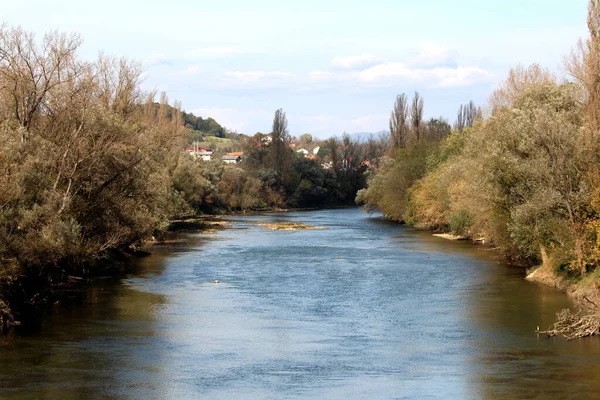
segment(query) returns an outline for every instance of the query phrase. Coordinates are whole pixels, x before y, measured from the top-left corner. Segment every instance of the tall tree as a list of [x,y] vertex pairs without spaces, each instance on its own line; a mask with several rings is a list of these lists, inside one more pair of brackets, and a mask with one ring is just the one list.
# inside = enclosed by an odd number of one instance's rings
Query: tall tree
[[406,147],[406,139],[408,131],[407,123],[408,115],[408,109],[407,98],[405,94],[397,95],[392,112],[391,113],[389,124],[390,130],[390,135],[392,148],[402,148]]
[[413,132],[417,141],[420,140],[421,134],[424,104],[424,100],[417,91],[415,94],[412,101],[410,117],[411,119],[411,124]]
[[457,114],[457,118],[455,122],[454,129],[458,132],[463,132],[463,131],[465,127],[464,110],[464,106],[461,104],[459,107]]
[[468,104],[464,105],[460,105],[457,115],[457,119],[455,123],[454,129],[459,132],[462,132],[465,128],[473,126],[476,121],[483,118],[483,112],[480,106],[478,108],[472,100]]
[[285,175],[286,169],[289,164],[290,159],[288,146],[290,138],[288,130],[288,123],[285,112],[281,109],[280,109],[275,112],[272,129],[271,156],[273,169],[278,173],[280,179],[283,179]]
[[330,158],[332,171],[337,174],[340,170],[341,164],[340,166],[339,144],[337,138],[331,137],[325,144],[325,148]]

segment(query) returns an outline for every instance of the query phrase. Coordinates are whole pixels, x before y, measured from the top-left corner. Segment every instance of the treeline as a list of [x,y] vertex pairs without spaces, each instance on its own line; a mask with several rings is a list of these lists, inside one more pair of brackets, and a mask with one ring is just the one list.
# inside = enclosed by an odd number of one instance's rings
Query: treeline
[[226,137],[226,130],[216,121],[210,117],[205,119],[196,116],[192,113],[183,112],[182,115],[183,123],[185,127],[192,130],[193,132],[190,136],[190,142],[197,140],[201,140],[203,136],[214,136],[220,138]]
[[[176,121],[181,123],[182,126],[189,130],[188,135],[188,141],[191,143],[195,141],[201,141],[204,136],[212,136],[220,138],[226,137],[227,130],[214,119],[209,117],[205,119],[201,117],[196,116],[192,113],[188,113],[170,105],[167,105],[163,113],[167,119]],[[155,114],[157,114],[161,106],[159,103],[155,103]]]
[[[190,157],[181,157],[173,172],[174,187],[186,204],[190,205],[194,210],[206,213],[218,213],[234,211],[259,210],[287,207],[306,208],[352,204],[358,190],[364,188],[366,184],[365,172],[369,165],[376,162],[387,150],[387,143],[373,139],[365,143],[353,142],[346,134],[341,141],[333,138],[321,143],[320,156],[308,158],[290,146],[292,140],[287,129],[287,117],[281,109],[275,112],[271,135],[258,134],[247,139],[243,146],[244,154],[243,163],[225,167],[219,160],[209,162],[197,161]],[[309,141],[306,136],[300,143]]]
[[491,240],[511,258],[529,264],[544,263],[552,273],[575,278],[591,276],[588,282],[596,282],[600,251],[600,2],[592,0],[589,7],[589,38],[580,42],[566,62],[572,79],[560,81],[547,70],[537,65],[512,69],[506,81],[492,95],[485,114],[472,104],[460,108],[454,130],[443,139],[422,137],[417,118],[422,102],[415,100],[409,108],[403,95],[396,103],[391,120],[394,156],[377,169],[371,170],[367,189],[360,192],[357,201],[382,212],[394,220],[466,236]]

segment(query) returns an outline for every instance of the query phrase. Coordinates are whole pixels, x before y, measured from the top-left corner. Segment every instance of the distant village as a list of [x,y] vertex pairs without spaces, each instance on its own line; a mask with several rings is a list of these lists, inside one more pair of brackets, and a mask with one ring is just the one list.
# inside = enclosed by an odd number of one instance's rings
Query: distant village
[[[211,161],[219,159],[226,164],[238,164],[244,162],[245,152],[241,151],[227,152],[218,156],[216,150],[203,146],[198,141],[186,147],[186,152],[198,160],[207,161]],[[317,162],[321,160],[320,153],[321,147],[317,142],[305,143],[304,147],[298,148],[298,143],[296,139],[292,139],[288,145],[292,149],[294,149],[298,156],[302,156],[307,159]],[[243,139],[246,143],[257,147],[261,147],[270,144],[273,140],[271,135],[257,134],[253,137],[248,137],[244,136]],[[322,162],[321,167],[328,170],[332,167],[331,162]]]

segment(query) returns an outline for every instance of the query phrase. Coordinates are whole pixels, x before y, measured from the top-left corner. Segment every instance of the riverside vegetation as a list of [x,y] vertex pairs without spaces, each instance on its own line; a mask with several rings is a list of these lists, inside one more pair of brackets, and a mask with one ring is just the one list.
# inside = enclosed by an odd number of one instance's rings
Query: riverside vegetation
[[598,333],[600,317],[600,16],[600,0],[590,0],[588,16],[589,38],[580,41],[565,62],[570,78],[561,81],[539,65],[512,69],[506,81],[493,93],[485,113],[473,106],[461,107],[453,132],[444,137],[423,137],[420,121],[422,102],[417,95],[409,107],[405,95],[399,96],[390,119],[391,134],[394,141],[394,157],[377,169],[371,170],[367,188],[357,195],[358,202],[380,210],[391,219],[475,239],[484,238],[491,241],[513,261],[526,265],[541,265],[529,278],[565,289],[594,310],[595,315],[584,314],[585,318],[575,316],[568,311],[559,313],[557,324],[547,333],[578,337]]
[[81,43],[80,36],[51,32],[39,41],[33,35],[17,27],[0,26],[0,332],[54,299],[55,289],[84,278],[105,273],[115,265],[110,261],[166,230],[172,220],[204,213],[217,213],[283,207],[309,207],[350,203],[365,182],[363,160],[379,158],[385,150],[384,142],[371,140],[368,144],[355,143],[346,135],[342,140],[332,139],[324,143],[321,161],[329,162],[327,170],[317,161],[299,156],[291,148],[285,113],[277,110],[273,124],[272,143],[258,146],[251,140],[242,141],[236,134],[237,145],[247,147],[248,156],[243,164],[230,166],[197,160],[184,151],[186,144],[200,136],[223,137],[228,133],[212,119],[203,119],[182,112],[180,103],[170,105],[164,92],[156,102],[156,93],[144,93],[140,86],[141,67],[138,63],[101,54],[95,62],[84,61],[76,55]]

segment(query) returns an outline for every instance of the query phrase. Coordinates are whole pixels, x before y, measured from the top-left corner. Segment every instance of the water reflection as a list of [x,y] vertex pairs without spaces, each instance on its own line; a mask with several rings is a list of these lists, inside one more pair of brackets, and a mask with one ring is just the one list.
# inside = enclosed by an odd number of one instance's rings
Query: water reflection
[[[137,272],[118,282],[107,282],[91,288],[79,306],[67,307],[45,319],[41,333],[2,339],[0,398],[257,398],[492,398],[599,398],[599,340],[568,341],[535,337],[535,326],[549,326],[557,310],[571,304],[564,294],[523,280],[521,270],[505,266],[494,252],[465,243],[450,242],[364,214],[358,210],[334,210],[231,218],[234,227],[212,237],[193,235],[157,249],[156,255],[137,261]],[[262,221],[298,221],[327,228],[319,231],[273,232],[257,226]]]

